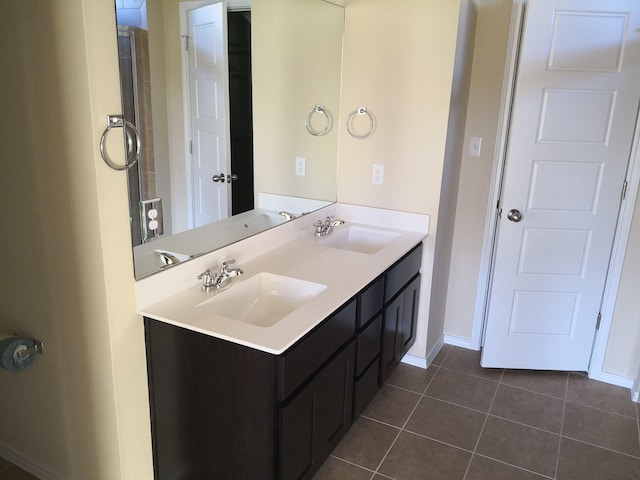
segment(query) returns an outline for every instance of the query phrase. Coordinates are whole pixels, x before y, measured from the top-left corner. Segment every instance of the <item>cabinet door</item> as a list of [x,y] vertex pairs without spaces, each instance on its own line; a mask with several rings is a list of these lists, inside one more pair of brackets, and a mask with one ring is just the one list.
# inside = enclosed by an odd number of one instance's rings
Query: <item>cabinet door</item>
[[295,480],[310,479],[342,438],[351,425],[355,345],[353,341],[339,354],[301,391],[285,406],[280,409],[280,433],[281,437],[280,476],[281,480]]
[[380,385],[384,384],[387,379],[399,361],[397,353],[398,343],[398,333],[402,322],[404,306],[404,296],[400,294],[384,308],[383,331],[380,370]]
[[414,343],[415,339],[417,319],[420,284],[420,274],[404,289],[403,296],[403,305],[401,317],[398,323],[398,332],[396,338],[397,344],[395,353],[397,361],[400,361]]

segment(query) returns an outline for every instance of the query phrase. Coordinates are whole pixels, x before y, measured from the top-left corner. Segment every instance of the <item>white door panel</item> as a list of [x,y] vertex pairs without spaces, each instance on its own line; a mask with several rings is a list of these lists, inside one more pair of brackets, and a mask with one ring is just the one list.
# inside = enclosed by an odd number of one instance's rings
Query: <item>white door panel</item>
[[[620,205],[621,191],[628,165],[640,94],[639,2],[630,0],[534,0],[527,3],[512,110],[501,200],[502,215],[499,222],[482,360],[482,366],[497,367],[587,371],[589,363]],[[509,221],[507,211],[518,209],[523,216],[519,222]]]
[[[226,5],[222,2],[188,11],[189,45],[189,71],[192,151],[193,157],[193,196],[194,226],[197,227],[227,217],[229,213],[230,186],[224,179],[226,174],[230,171],[228,103],[228,69],[226,59]],[[223,181],[213,181],[214,176],[221,176]]]

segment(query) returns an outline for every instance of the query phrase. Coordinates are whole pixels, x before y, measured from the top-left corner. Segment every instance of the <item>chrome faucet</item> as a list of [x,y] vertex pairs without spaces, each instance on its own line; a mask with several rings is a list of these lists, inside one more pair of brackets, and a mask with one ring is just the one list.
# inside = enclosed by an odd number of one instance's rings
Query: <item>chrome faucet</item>
[[157,255],[162,265],[161,268],[163,268],[174,265],[180,263],[180,260],[174,255],[168,252],[162,251],[157,251]]
[[296,216],[295,214],[285,211],[281,211],[280,210],[279,215],[286,219],[287,221],[295,219],[308,214],[310,212],[302,212],[300,215]]
[[297,216],[289,212],[285,211],[280,211],[279,214],[281,216],[287,220],[287,221],[298,218],[297,217]]
[[335,226],[344,224],[345,222],[342,220],[337,220],[332,216],[327,216],[324,222],[319,220],[313,224],[315,228],[315,237],[321,237],[329,235],[332,233]]
[[228,285],[232,278],[233,277],[241,275],[244,273],[241,268],[229,268],[229,265],[236,263],[234,259],[221,263],[218,273],[214,273],[208,269],[199,275],[197,278],[202,280],[202,289],[206,292],[213,290],[218,290]]

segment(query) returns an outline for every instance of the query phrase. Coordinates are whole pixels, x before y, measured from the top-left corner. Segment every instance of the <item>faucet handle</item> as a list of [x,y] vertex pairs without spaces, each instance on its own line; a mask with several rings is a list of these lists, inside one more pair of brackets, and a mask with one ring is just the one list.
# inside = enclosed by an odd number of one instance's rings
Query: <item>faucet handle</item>
[[231,260],[224,261],[221,263],[220,268],[221,271],[226,271],[229,265],[235,264],[237,260],[233,259],[229,259]]
[[209,276],[212,276],[213,274],[210,269],[205,270],[205,271],[198,275],[197,279],[200,279],[198,280],[205,278]]
[[203,272],[197,277],[200,280],[202,280],[202,284],[203,288],[207,289],[213,286],[215,281],[215,276],[212,271],[208,269]]

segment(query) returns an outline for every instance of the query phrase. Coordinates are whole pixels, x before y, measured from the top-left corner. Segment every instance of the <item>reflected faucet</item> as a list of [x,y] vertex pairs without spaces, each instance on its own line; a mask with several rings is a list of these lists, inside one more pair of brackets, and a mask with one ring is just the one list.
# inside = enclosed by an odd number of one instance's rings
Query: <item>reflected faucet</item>
[[297,218],[297,216],[291,213],[285,211],[281,211],[280,210],[279,215],[283,217],[288,221]]
[[161,264],[162,262],[162,268],[178,264],[180,261],[177,257],[172,254],[168,252],[161,251],[157,251],[158,259],[159,257]]
[[218,290],[228,285],[231,281],[233,277],[241,275],[244,273],[242,269],[238,268],[229,268],[229,265],[234,264],[236,260],[232,259],[221,264],[218,273],[214,273],[208,269],[199,275],[197,278],[203,281],[202,286],[203,291],[208,292],[212,290]]

